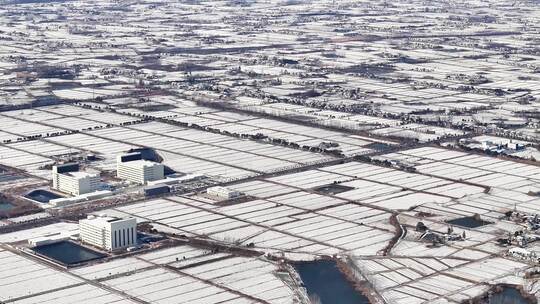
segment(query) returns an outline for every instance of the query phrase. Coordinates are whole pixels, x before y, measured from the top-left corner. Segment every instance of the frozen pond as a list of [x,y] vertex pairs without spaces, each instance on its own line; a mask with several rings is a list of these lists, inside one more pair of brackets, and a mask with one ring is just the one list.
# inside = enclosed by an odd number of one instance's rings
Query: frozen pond
[[330,304],[370,304],[369,300],[354,288],[351,284],[339,270],[334,261],[321,260],[323,261],[305,262],[298,263],[294,265],[302,280],[313,303]]

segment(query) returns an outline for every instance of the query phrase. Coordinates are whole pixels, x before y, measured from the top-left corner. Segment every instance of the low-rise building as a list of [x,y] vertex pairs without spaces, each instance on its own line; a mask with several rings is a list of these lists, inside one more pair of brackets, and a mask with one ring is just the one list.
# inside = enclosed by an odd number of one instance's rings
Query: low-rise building
[[219,199],[223,199],[225,200],[237,198],[242,197],[243,193],[238,191],[232,190],[228,188],[220,186],[214,186],[216,187],[211,187],[207,189],[207,193],[208,195]]
[[173,185],[188,182],[196,181],[204,179],[205,177],[204,175],[196,174],[189,174],[185,175],[179,176],[174,175],[170,175],[168,176],[164,179],[152,181],[148,181],[147,184],[148,186],[162,184],[169,185]]
[[79,221],[79,235],[82,242],[111,251],[127,248],[137,244],[136,218],[128,218],[124,219],[120,218],[103,216],[88,216],[88,218]]
[[113,192],[108,190],[99,190],[96,191],[71,197],[64,197],[50,200],[49,205],[56,207],[62,207],[77,203],[89,201],[104,198],[113,195]]
[[28,239],[28,242],[30,246],[35,247],[47,245],[57,243],[71,239],[70,238],[70,236],[62,233],[55,233],[57,234],[52,234],[35,238]]
[[520,151],[525,149],[525,145],[523,145],[523,144],[510,141],[507,145],[508,149],[514,150],[516,151]]
[[144,195],[147,196],[152,196],[161,195],[165,194],[170,193],[170,188],[168,185],[162,184],[155,184],[157,185],[152,185],[144,187],[143,192]]

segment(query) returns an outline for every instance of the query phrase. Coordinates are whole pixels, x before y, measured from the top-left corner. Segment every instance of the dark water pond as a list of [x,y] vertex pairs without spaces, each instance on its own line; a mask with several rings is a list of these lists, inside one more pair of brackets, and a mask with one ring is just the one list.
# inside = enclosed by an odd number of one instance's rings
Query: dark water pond
[[348,191],[355,189],[354,187],[344,186],[346,185],[334,184],[329,184],[331,185],[326,185],[315,188],[314,191],[325,194],[329,194],[333,195]]
[[51,200],[63,197],[59,195],[46,190],[40,189],[36,190],[34,190],[28,193],[25,197],[38,202],[43,203],[47,203]]
[[472,216],[469,217],[467,217],[459,218],[447,221],[447,223],[454,225],[470,228],[474,228],[479,227],[490,224],[492,223],[483,220],[479,220]]
[[311,298],[319,299],[321,304],[370,304],[368,298],[358,292],[339,270],[334,261],[322,260],[324,261],[304,262],[295,264],[294,266],[301,278]]
[[391,149],[389,148],[393,148],[389,145],[384,143],[380,143],[374,142],[375,143],[371,143],[365,146],[367,148],[373,149],[379,151],[385,151]]
[[522,294],[517,289],[510,287],[504,287],[502,291],[503,292],[495,293],[489,298],[488,304],[527,304],[532,303],[522,296]]
[[14,181],[23,178],[22,176],[12,173],[8,173],[0,172],[0,182],[5,182]]
[[105,257],[106,255],[81,246],[72,242],[66,241],[62,241],[62,242],[51,244],[35,247],[33,249],[35,252],[42,255],[66,265],[76,264]]
[[8,211],[14,208],[14,205],[11,204],[7,202],[0,201],[0,211]]

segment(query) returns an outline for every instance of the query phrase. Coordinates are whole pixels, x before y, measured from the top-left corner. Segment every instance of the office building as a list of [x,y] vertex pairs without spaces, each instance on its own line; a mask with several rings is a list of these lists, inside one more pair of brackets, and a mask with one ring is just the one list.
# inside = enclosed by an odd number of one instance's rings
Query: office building
[[97,173],[80,172],[78,164],[65,164],[63,165],[54,165],[52,171],[53,186],[52,188],[62,192],[77,196],[83,194],[90,193],[98,190],[100,182],[100,175]]
[[158,163],[146,160],[142,160],[122,161],[120,155],[117,160],[117,177],[134,183],[141,184],[145,184],[149,181],[164,179],[164,166]]
[[107,250],[113,251],[130,247],[135,246],[137,242],[136,219],[132,218],[128,218],[124,219],[120,218],[103,216],[88,216],[88,218],[79,221],[79,236],[82,242]]

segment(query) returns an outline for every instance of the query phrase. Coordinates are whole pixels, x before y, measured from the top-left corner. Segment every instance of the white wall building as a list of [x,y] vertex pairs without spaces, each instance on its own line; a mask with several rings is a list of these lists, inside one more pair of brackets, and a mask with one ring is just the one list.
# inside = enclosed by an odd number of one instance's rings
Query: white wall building
[[28,239],[28,244],[33,247],[41,246],[51,244],[57,243],[68,240],[70,239],[70,235],[65,234],[61,233],[55,233],[57,234],[53,234],[39,237],[30,239]]
[[213,187],[207,188],[207,194],[213,197],[226,200],[240,197],[244,194],[243,193],[238,191],[232,190],[225,187],[219,186],[217,186]]
[[55,207],[62,207],[77,203],[94,200],[104,198],[115,194],[111,191],[107,190],[99,190],[96,191],[71,197],[64,197],[50,200],[48,204]]
[[100,175],[97,173],[91,173],[75,171],[63,172],[59,170],[59,166],[54,166],[52,172],[53,186],[52,188],[60,191],[66,193],[73,195],[78,195],[93,192],[99,190],[100,179]]
[[135,246],[137,243],[136,218],[131,218],[123,219],[119,218],[102,216],[97,217],[93,216],[89,216],[88,218],[79,221],[79,235],[82,242],[111,251]]
[[123,162],[122,163],[120,155],[117,160],[117,177],[134,183],[141,184],[145,184],[149,181],[159,180],[164,179],[164,167],[162,164],[146,160],[138,160]]

